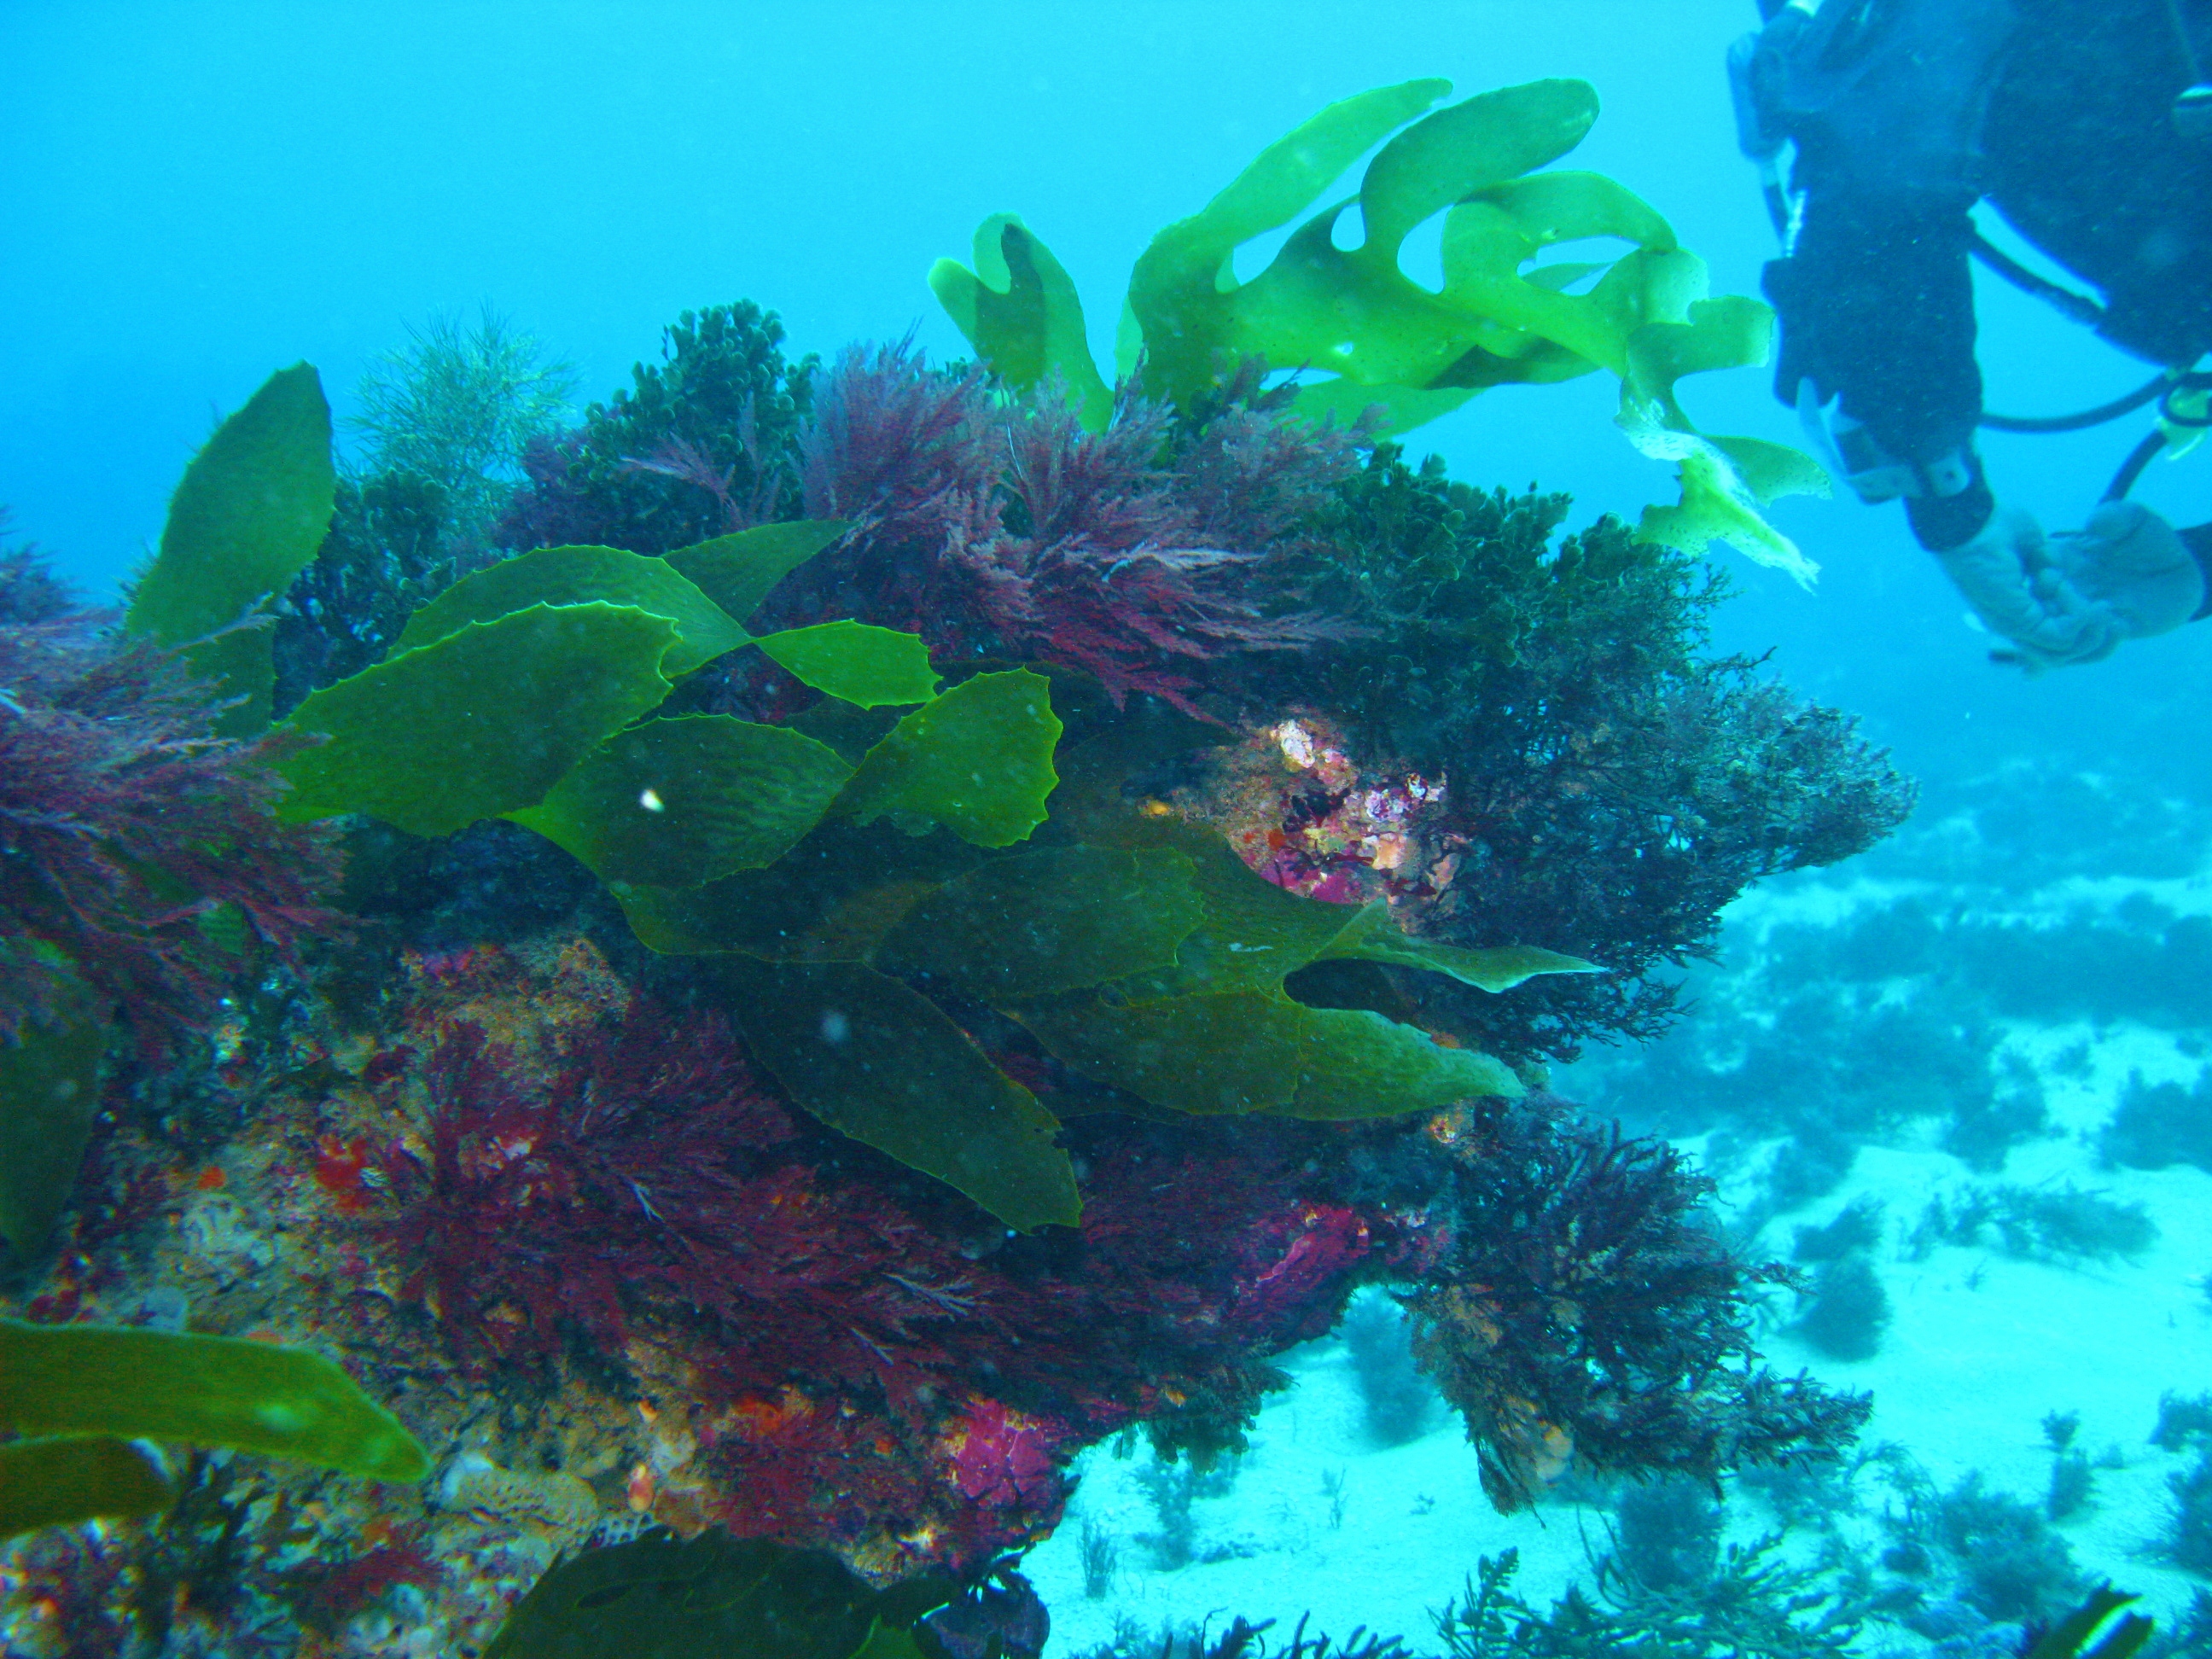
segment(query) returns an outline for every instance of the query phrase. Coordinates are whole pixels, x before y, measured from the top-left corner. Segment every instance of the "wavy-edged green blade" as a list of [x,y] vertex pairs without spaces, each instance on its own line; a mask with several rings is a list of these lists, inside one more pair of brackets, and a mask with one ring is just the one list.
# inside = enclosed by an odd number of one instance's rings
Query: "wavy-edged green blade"
[[1304,210],[1364,152],[1451,92],[1449,80],[1426,77],[1369,90],[1334,102],[1268,147],[1197,214],[1169,226],[1155,239],[1154,248],[1165,245],[1197,251],[1211,279],[1213,266],[1236,246],[1291,222]]
[[428,1474],[428,1459],[422,1446],[394,1416],[371,1400],[333,1362],[306,1349],[224,1337],[86,1324],[43,1326],[0,1319],[0,1424],[32,1434],[94,1433],[173,1440],[284,1456],[367,1479],[410,1483]]
[[940,680],[930,663],[927,647],[919,635],[844,620],[762,635],[752,642],[805,684],[848,702],[866,708],[923,703],[938,695]]
[[774,864],[813,829],[854,772],[833,750],[796,732],[720,715],[692,715],[649,721],[608,737],[550,790],[540,803],[505,815],[553,841],[607,882],[689,887]]
[[1171,966],[1179,944],[1205,920],[1189,859],[1172,850],[1078,847],[1032,851],[989,861],[922,896],[884,939],[873,961],[893,975],[929,976],[988,1003],[1000,1004],[1049,996]]
[[430,645],[399,654],[307,698],[287,722],[288,730],[327,735],[328,741],[285,757],[278,769],[292,785],[279,815],[295,823],[348,811],[366,813],[419,836],[447,835],[480,819],[533,805],[598,743],[664,700],[672,688],[658,665],[678,641],[669,619],[634,607],[595,603],[565,606],[537,605],[489,623],[471,623]]
[[70,1525],[96,1518],[131,1518],[156,1513],[175,1500],[176,1492],[153,1448],[114,1436],[66,1436],[25,1438],[0,1446],[0,1540],[46,1527]]
[[270,636],[266,627],[219,632],[264,609],[313,560],[328,530],[336,487],[330,414],[316,369],[304,362],[274,374],[239,410],[225,420],[189,465],[170,504],[158,556],[137,583],[125,628],[173,647],[206,639],[188,654],[195,669],[240,702],[220,723],[226,736],[250,736],[268,726],[274,677]]
[[744,623],[785,577],[837,541],[854,527],[849,520],[787,521],[761,526],[674,550],[665,556],[667,563],[696,585],[729,616]]
[[903,827],[940,825],[975,845],[999,848],[1027,838],[1046,817],[1046,799],[1057,781],[1051,758],[1063,726],[1051,708],[1048,679],[1026,668],[976,675],[906,716],[865,756],[835,811],[865,824],[886,817]]
[[1652,459],[1675,462],[1680,495],[1677,504],[1649,504],[1639,517],[1636,539],[1671,547],[1692,556],[1703,556],[1713,540],[1723,540],[1756,562],[1784,571],[1808,590],[1818,576],[1819,566],[1763,515],[1760,504],[1728,453],[1704,435],[1669,426],[1660,403],[1625,398],[1616,422],[1638,449]]
[[[1127,304],[1144,335],[1144,376],[1150,392],[1183,402],[1212,384],[1221,367],[1217,358],[1259,349],[1236,336],[1231,259],[1237,246],[1297,218],[1363,153],[1450,92],[1449,82],[1427,78],[1373,89],[1332,104],[1266,149],[1200,212],[1162,229],[1133,268]],[[1301,358],[1269,358],[1271,367],[1290,367]]]
[[489,623],[537,605],[574,606],[596,602],[632,607],[670,620],[678,637],[660,666],[670,679],[679,678],[751,639],[734,619],[668,561],[609,547],[565,546],[532,550],[465,576],[411,615],[393,648],[393,656],[448,637],[470,623]]
[[732,956],[716,964],[732,1014],[753,1055],[801,1106],[832,1127],[951,1185],[1017,1230],[1079,1223],[1080,1206],[1072,1164],[1054,1141],[1059,1122],[1029,1091],[1005,1075],[941,1010],[900,981],[856,963],[765,963]]
[[1016,1007],[1012,1012],[1056,1058],[1085,1076],[1175,1110],[1200,1115],[1264,1114],[1327,1120],[1372,1117],[1435,1109],[1481,1096],[1519,1096],[1522,1089],[1508,1067],[1486,1054],[1440,1046],[1418,1030],[1365,1011],[1310,1008],[1278,992],[1238,991],[1119,1006],[1093,994]]

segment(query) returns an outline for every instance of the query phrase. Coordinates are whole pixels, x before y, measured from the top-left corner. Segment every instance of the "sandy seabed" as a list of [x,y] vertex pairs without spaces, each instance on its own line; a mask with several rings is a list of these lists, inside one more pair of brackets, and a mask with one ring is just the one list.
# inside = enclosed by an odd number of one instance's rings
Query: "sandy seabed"
[[[1766,1224],[1755,1248],[1786,1258],[1797,1226],[1823,1223],[1864,1196],[1884,1203],[1887,1233],[1875,1256],[1894,1313],[1875,1358],[1847,1364],[1821,1355],[1784,1330],[1791,1298],[1780,1297],[1759,1344],[1769,1363],[1788,1373],[1804,1367],[1837,1388],[1872,1390],[1876,1406],[1861,1449],[1896,1442],[1946,1491],[1976,1469],[1987,1487],[2041,1506],[2054,1461],[2041,1425],[2048,1413],[2079,1413],[2075,1447],[2098,1464],[2091,1503],[2057,1527],[2088,1579],[2108,1578],[2166,1622],[2203,1586],[2153,1553],[2172,1509],[2166,1479],[2188,1460],[2150,1443],[2161,1395],[2212,1391],[2212,1176],[2188,1165],[2155,1171],[2100,1167],[2093,1143],[2130,1075],[2187,1084],[2199,1069],[2169,1033],[2141,1028],[2018,1025],[2007,1043],[2038,1066],[2051,1113],[2051,1134],[2014,1148],[2000,1180],[2026,1188],[2071,1185],[2147,1209],[2159,1229],[2156,1242],[2133,1259],[2066,1265],[2009,1257],[1993,1249],[1942,1246],[1911,1260],[1902,1237],[1930,1199],[1976,1179],[1962,1163],[1928,1144],[1868,1145],[1841,1188]],[[1519,1549],[1519,1594],[1545,1607],[1607,1547],[1606,1510],[1560,1500],[1509,1518],[1489,1508],[1457,1419],[1439,1407],[1421,1438],[1384,1449],[1370,1436],[1350,1355],[1332,1338],[1285,1357],[1294,1385],[1266,1406],[1225,1492],[1193,1499],[1192,1560],[1174,1571],[1159,1566],[1160,1516],[1142,1479],[1152,1453],[1094,1447],[1078,1465],[1082,1483],[1062,1527],[1024,1566],[1054,1615],[1053,1650],[1065,1654],[1201,1623],[1275,1617],[1285,1632],[1302,1613],[1340,1639],[1359,1626],[1437,1652],[1433,1613],[1462,1589],[1479,1556]],[[1899,1500],[1869,1468],[1855,1478],[1861,1512],[1840,1522],[1844,1534],[1880,1553],[1883,1506]],[[1119,1558],[1106,1595],[1086,1595],[1082,1550],[1085,1525],[1113,1540]],[[1727,1536],[1748,1540],[1778,1524],[1760,1497],[1730,1492]],[[1562,1073],[1560,1091],[1604,1106],[1602,1071]],[[1860,1641],[1867,1650],[1925,1646],[1902,1626],[1875,1624]],[[2085,1047],[2090,1064],[2054,1067],[2058,1054]],[[1723,1213],[1750,1194],[1723,1186]],[[1801,1531],[1790,1547],[1809,1556],[1816,1539]]]

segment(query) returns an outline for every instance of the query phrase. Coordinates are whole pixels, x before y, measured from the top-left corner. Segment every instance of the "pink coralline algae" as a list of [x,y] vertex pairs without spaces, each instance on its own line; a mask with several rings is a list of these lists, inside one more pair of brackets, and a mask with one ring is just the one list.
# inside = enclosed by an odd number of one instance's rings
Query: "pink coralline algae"
[[1051,1503],[1058,1497],[1060,1480],[1057,1457],[1066,1444],[1066,1429],[1048,1420],[1030,1418],[990,1399],[977,1399],[961,1413],[945,1438],[956,1481],[965,1498],[996,1507]]

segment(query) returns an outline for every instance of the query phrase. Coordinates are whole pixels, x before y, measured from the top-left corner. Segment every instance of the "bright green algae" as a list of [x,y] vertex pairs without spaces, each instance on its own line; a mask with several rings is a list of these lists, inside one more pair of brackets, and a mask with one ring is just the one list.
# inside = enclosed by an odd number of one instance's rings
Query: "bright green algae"
[[[1433,78],[1378,88],[1334,103],[1268,148],[1202,210],[1162,229],[1134,263],[1122,311],[1117,371],[1188,410],[1241,363],[1325,375],[1301,386],[1300,414],[1347,422],[1373,412],[1394,432],[1438,417],[1490,386],[1555,382],[1606,369],[1620,380],[1619,425],[1639,451],[1676,465],[1680,501],[1647,508],[1638,535],[1695,554],[1717,538],[1808,582],[1815,568],[1764,516],[1762,506],[1784,493],[1827,491],[1826,475],[1802,453],[1760,440],[1701,434],[1678,403],[1674,384],[1684,374],[1764,363],[1771,342],[1771,312],[1747,296],[1707,297],[1707,270],[1655,210],[1614,181],[1592,173],[1536,172],[1575,148],[1597,118],[1597,96],[1586,82],[1562,78],[1493,90],[1424,115],[1451,87]],[[1016,216],[989,217],[975,234],[973,270],[940,259],[928,274],[933,290],[984,362],[1011,386],[1030,392],[1058,380],[1078,399],[1086,425],[1103,430],[1113,398],[1090,353],[1079,298],[1065,270]],[[1308,215],[1335,178],[1378,143],[1354,198],[1325,205],[1297,224],[1266,269],[1246,283],[1234,275],[1238,249]],[[1441,213],[1443,283],[1431,290],[1405,275],[1401,255],[1408,235]],[[1548,248],[1595,237],[1629,244],[1610,260],[1546,260]],[[1337,246],[1338,222],[1356,204],[1364,234],[1356,248]]]
[[865,708],[919,704],[936,696],[940,683],[919,635],[846,620],[768,635],[754,641],[768,655],[799,680],[836,698]]

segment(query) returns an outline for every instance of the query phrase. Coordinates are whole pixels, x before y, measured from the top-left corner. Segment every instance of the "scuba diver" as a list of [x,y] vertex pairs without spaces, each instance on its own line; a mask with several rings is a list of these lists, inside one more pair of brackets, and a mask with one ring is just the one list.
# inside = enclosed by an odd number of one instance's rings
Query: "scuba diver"
[[[1785,254],[1767,266],[1764,286],[1781,323],[1777,396],[1797,409],[1829,463],[1868,503],[1902,499],[1912,529],[1988,628],[2011,642],[1995,656],[2033,669],[2099,660],[2126,640],[2164,633],[2212,613],[2212,523],[2179,530],[2125,494],[2172,431],[2204,425],[2212,377],[2193,368],[2212,346],[2212,88],[2200,71],[2199,42],[2212,47],[2212,21],[2185,12],[2198,0],[1763,0],[1764,28],[1736,43],[1729,61],[1743,149],[1761,166]],[[2076,416],[2020,420],[1983,410],[1969,257],[2090,324],[2102,338],[2162,370],[2133,394]],[[2075,430],[2157,401],[2161,417],[2080,531],[2046,535],[2032,515],[1996,495],[1974,447],[1974,429]],[[2030,272],[1979,235],[1971,210],[1985,198],[2024,238],[2101,293],[2094,299]],[[1778,163],[1785,144],[1796,152],[1785,188]]]

